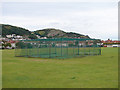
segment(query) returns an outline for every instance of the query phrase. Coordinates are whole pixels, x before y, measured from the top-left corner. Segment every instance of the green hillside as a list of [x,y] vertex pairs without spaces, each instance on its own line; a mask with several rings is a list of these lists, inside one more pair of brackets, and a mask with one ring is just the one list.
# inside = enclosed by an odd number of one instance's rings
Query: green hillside
[[72,32],[65,32],[62,30],[51,28],[47,28],[49,29],[45,29],[34,31],[34,34],[38,35],[42,37],[53,38],[62,38],[60,37],[65,38],[73,38],[77,37],[86,38],[90,38],[90,37],[86,35],[87,36],[84,35]]
[[14,34],[19,35],[30,38],[31,39],[37,39],[36,35],[39,35],[40,37],[55,38],[74,38],[78,37],[83,38],[90,38],[87,34],[86,36],[84,35],[72,32],[65,32],[62,30],[58,29],[50,28],[39,30],[34,31],[32,32],[27,29],[15,26],[4,24],[0,24],[1,27],[2,25],[2,36],[5,37],[7,36],[5,35],[9,35]]
[[[32,34],[31,33],[30,31],[24,28],[19,27],[5,24],[0,24],[1,27],[2,25],[2,36],[5,37],[7,36],[5,35],[9,35],[14,34],[19,35],[30,38],[31,39],[36,39],[37,38],[36,35]],[[0,34],[1,34],[1,33],[0,32]]]

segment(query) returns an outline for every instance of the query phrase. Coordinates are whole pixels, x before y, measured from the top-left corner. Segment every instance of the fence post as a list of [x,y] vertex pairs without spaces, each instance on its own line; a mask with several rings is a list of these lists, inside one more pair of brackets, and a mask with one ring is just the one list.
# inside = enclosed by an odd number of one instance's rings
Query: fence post
[[62,55],[62,37],[61,39],[61,57]]
[[68,44],[68,40],[67,43],[67,57],[68,55],[68,46],[69,48]]
[[79,40],[78,42],[78,56],[79,54]]
[[49,58],[51,58],[51,51],[50,40],[49,43]]

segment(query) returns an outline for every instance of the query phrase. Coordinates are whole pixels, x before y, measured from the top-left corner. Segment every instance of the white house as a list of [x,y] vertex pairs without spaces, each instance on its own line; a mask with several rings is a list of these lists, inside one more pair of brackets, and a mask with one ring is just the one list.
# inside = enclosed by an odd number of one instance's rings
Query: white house
[[12,38],[12,35],[6,35],[7,38]]

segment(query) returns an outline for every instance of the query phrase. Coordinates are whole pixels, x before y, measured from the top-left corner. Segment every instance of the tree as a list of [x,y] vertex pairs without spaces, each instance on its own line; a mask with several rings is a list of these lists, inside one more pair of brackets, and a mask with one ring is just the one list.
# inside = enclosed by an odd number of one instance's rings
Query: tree
[[8,46],[11,47],[11,44],[9,43],[3,42],[2,47],[6,49]]
[[25,48],[27,46],[22,42],[18,42],[17,44],[16,42],[16,47],[21,48]]
[[29,38],[32,39],[37,39],[37,37],[36,36],[32,34],[33,35],[29,35]]
[[11,44],[10,43],[6,43],[7,48],[8,46],[11,47]]

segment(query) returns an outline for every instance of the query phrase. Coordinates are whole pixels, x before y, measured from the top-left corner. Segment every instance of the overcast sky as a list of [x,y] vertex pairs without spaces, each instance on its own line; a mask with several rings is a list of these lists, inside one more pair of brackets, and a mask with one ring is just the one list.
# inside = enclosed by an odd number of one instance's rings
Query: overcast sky
[[11,2],[8,0],[2,2],[2,8],[1,6],[2,12],[2,14],[0,15],[2,18],[0,22],[1,23],[8,24],[16,26],[19,26],[30,30],[31,31],[38,30],[46,28],[54,28],[63,30],[69,32],[76,32],[81,34],[88,35],[93,38],[106,39],[110,38],[111,39],[118,39],[118,4],[117,0],[73,0],[65,0],[67,1],[60,0],[62,1],[56,0],[50,0],[52,1],[44,0],[46,1],[30,0],[25,2],[25,0],[20,2],[15,2],[17,1],[13,0]]

